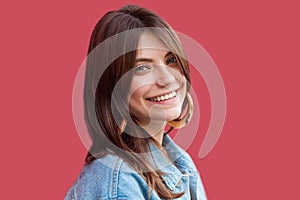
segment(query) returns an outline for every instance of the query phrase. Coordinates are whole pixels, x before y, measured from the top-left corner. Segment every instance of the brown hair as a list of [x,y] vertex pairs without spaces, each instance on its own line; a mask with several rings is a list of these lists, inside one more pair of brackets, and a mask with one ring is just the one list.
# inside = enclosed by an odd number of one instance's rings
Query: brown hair
[[[112,97],[116,85],[123,75],[135,66],[136,52],[141,34],[143,33],[145,27],[156,27],[150,30],[162,40],[175,55],[181,67],[181,71],[189,83],[190,77],[189,67],[184,55],[183,49],[175,33],[167,23],[161,18],[147,9],[133,5],[127,5],[116,11],[110,11],[103,16],[96,25],[92,33],[89,46],[85,76],[84,97],[85,120],[93,143],[86,158],[86,163],[89,164],[94,160],[103,156],[108,153],[107,149],[111,150],[123,159],[142,176],[149,185],[148,194],[148,199],[151,187],[161,198],[168,199],[178,198],[185,193],[174,194],[166,187],[161,178],[162,172],[153,168],[148,158],[139,155],[149,152],[149,142],[159,145],[143,128],[128,123],[124,132],[121,135],[118,130],[122,119],[127,119],[133,116],[128,115],[126,100],[120,96]],[[129,78],[123,80],[122,86],[116,94],[125,95],[129,93],[130,75]],[[115,37],[119,33],[124,33],[122,37]],[[134,29],[136,30],[127,34],[126,31]],[[114,35],[114,38],[108,42],[106,41]],[[127,53],[126,49],[133,49]],[[112,56],[121,54],[115,58]],[[100,73],[102,76],[98,77]]]

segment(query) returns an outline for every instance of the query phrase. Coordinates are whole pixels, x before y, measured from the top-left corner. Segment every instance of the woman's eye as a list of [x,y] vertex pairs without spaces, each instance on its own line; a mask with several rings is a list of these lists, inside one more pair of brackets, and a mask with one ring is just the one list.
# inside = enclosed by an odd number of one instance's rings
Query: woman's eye
[[172,65],[177,64],[177,60],[175,56],[171,56],[173,57],[168,58],[166,63],[167,65],[171,64]]
[[148,66],[144,65],[141,65],[137,66],[135,70],[137,72],[141,72],[139,73],[144,72],[149,69],[150,69]]

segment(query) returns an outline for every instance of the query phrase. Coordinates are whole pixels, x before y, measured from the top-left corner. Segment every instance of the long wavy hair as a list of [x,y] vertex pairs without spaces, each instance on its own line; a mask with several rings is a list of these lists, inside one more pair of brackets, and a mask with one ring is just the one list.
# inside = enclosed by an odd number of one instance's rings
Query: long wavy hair
[[[90,40],[85,74],[84,97],[84,110],[87,127],[92,140],[92,144],[86,158],[86,163],[89,164],[94,160],[100,158],[109,153],[113,152],[123,159],[135,170],[143,177],[148,184],[148,199],[150,195],[151,187],[162,199],[173,199],[181,196],[185,193],[174,193],[169,190],[163,182],[161,178],[163,172],[158,169],[154,169],[149,158],[141,155],[150,151],[149,143],[152,142],[158,146],[160,145],[142,128],[129,122],[121,135],[119,125],[123,119],[135,118],[129,113],[128,102],[121,96],[129,93],[129,88],[132,76],[129,74],[128,79],[121,79],[122,76],[135,67],[136,51],[138,47],[140,37],[146,28],[156,27],[154,29],[150,29],[175,55],[181,68],[181,72],[190,83],[190,73],[188,64],[182,47],[175,33],[169,25],[161,18],[157,15],[146,9],[135,5],[127,5],[115,11],[110,11],[103,16],[96,25],[92,33]],[[122,81],[121,87],[119,87],[118,92],[113,92],[118,81]],[[134,29],[134,32],[125,32]],[[123,34],[123,36],[117,37],[118,34]],[[126,49],[132,49],[128,53]],[[114,58],[115,55],[121,55]]]

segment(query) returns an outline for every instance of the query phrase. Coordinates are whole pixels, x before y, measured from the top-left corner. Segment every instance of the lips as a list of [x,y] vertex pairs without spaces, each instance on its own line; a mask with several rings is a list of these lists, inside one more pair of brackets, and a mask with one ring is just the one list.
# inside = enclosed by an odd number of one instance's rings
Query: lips
[[175,96],[176,98],[176,91],[175,91],[162,95],[157,96],[150,98],[148,98],[146,99],[154,102],[158,102],[163,101],[174,98]]

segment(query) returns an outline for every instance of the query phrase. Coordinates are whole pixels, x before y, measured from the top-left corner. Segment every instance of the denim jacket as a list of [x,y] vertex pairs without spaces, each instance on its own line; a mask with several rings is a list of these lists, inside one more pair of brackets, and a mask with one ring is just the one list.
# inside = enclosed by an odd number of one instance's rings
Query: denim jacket
[[[105,156],[95,160],[91,163],[84,166],[79,176],[67,193],[64,200],[143,200],[148,198],[148,186],[145,180],[122,159],[114,154],[107,154]],[[171,138],[167,135],[165,135],[163,141],[163,145],[172,162],[163,155],[154,144],[150,144],[150,150],[156,166],[165,173],[162,177],[163,181],[172,192],[177,193],[184,191],[186,193],[177,200],[206,200],[206,196],[200,176],[190,156],[173,142]],[[159,200],[161,199],[155,191],[151,191],[150,196],[150,200]]]

